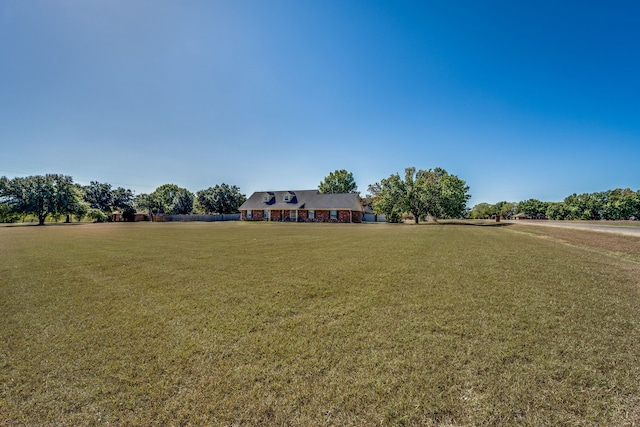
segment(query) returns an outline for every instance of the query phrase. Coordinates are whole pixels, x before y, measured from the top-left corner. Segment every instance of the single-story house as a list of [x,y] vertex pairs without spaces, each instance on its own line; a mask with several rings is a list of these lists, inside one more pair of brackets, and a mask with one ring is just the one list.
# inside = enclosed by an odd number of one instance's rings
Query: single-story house
[[541,213],[539,213],[535,215],[529,215],[524,213],[520,213],[518,214],[513,216],[512,218],[516,220],[532,219],[537,220],[546,220],[547,218],[545,214]]
[[114,212],[116,213],[112,213],[112,222],[121,222],[128,221],[135,222],[150,221],[150,217],[148,214],[144,213],[137,212],[128,217],[126,217],[119,212]]
[[363,209],[358,194],[347,193],[333,194],[323,194],[316,190],[302,190],[300,191],[271,191],[255,192],[240,206],[241,220],[248,221],[276,221],[362,223]]

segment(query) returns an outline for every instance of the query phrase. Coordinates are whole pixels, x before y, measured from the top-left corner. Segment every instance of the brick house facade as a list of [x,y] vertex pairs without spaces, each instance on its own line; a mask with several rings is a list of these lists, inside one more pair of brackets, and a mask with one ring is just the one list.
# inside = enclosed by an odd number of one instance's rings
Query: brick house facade
[[322,194],[318,190],[255,192],[240,208],[242,221],[308,222],[362,223],[363,209],[358,195],[349,193],[337,194]]

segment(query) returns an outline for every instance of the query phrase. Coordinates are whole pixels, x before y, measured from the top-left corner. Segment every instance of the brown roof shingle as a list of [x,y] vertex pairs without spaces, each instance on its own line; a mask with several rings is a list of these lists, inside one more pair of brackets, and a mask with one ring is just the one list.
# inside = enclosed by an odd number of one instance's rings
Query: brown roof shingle
[[[316,210],[341,210],[362,211],[363,209],[357,194],[350,193],[330,194],[323,194],[316,190],[300,190],[298,191],[262,191],[253,193],[239,208],[241,210],[287,209],[292,210],[309,209]],[[291,198],[289,202],[284,201],[285,194]],[[266,195],[269,196],[269,201],[265,202],[262,198]]]

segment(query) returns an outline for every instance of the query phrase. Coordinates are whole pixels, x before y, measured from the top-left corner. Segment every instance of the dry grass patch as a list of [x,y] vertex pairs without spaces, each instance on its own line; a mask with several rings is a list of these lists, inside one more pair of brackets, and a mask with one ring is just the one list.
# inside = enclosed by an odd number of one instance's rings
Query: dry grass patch
[[513,231],[515,227],[352,225],[310,224],[173,224],[120,224],[0,228],[0,424],[131,425],[628,425],[639,422],[634,404],[640,394],[639,276],[615,259],[595,256],[593,250]]
[[566,228],[552,227],[529,226],[518,224],[516,230],[543,237],[555,239],[564,243],[596,252],[602,255],[606,255],[640,262],[640,238],[636,236],[622,235],[595,231]]

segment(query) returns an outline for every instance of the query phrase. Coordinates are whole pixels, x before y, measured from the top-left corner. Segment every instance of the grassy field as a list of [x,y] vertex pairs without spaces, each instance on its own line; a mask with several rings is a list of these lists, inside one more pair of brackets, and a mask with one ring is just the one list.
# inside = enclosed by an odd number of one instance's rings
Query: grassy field
[[230,223],[140,223],[0,227],[0,425],[601,425],[639,425],[640,418],[640,238],[520,225],[373,225]]

